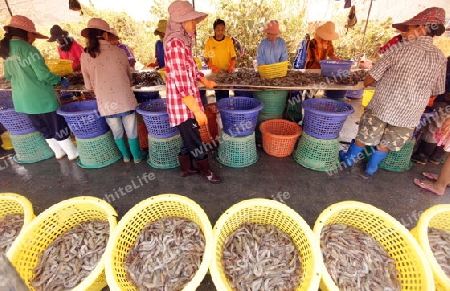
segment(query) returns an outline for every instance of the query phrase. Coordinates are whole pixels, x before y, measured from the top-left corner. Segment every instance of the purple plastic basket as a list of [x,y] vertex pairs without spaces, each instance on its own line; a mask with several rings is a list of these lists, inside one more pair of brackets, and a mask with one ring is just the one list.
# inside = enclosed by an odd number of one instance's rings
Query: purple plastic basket
[[36,130],[31,121],[28,117],[27,114],[21,113],[16,112],[14,108],[13,101],[7,97],[3,98],[3,96],[0,100],[0,123],[2,123],[4,127],[8,130],[10,134],[14,134],[18,135],[25,134],[32,132]]
[[362,98],[364,91],[365,90],[348,90],[346,94],[346,97],[352,99],[358,99]]
[[57,110],[58,114],[64,117],[71,131],[72,131],[76,138],[83,138],[81,139],[93,138],[105,134],[109,129],[105,118],[101,116],[97,109],[97,100],[88,100],[84,101],[72,102],[62,106]]
[[326,90],[325,92],[325,96],[329,98],[334,98],[338,99],[339,98],[344,98],[346,96],[347,92],[347,90]]
[[352,114],[354,111],[353,107],[347,103],[336,100],[321,98],[306,99],[302,104],[304,111],[303,130],[309,135],[319,139],[334,139],[339,137],[339,134],[348,115]]
[[158,91],[154,91],[156,92],[134,92],[135,97],[138,103],[141,103],[149,101],[153,99],[157,99],[160,98],[160,95]]
[[168,138],[179,134],[179,131],[177,127],[170,127],[169,117],[167,112],[167,108],[166,99],[155,99],[143,103],[139,105],[136,111],[142,115],[143,119],[148,131],[149,135],[156,138]]
[[321,60],[319,62],[321,66],[321,73],[324,77],[337,78],[343,78],[348,76],[350,72],[353,61],[345,60]]
[[232,98],[223,98],[216,103],[216,107],[220,113],[224,132],[229,135],[234,136],[247,136],[252,134],[256,127],[259,112],[263,109],[263,104],[258,99],[246,97],[236,97]]

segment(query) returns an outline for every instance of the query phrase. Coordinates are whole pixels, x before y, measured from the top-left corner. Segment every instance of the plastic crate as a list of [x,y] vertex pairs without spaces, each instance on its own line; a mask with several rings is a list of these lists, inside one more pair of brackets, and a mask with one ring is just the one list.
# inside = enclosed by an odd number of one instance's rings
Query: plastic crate
[[119,222],[111,237],[110,242],[107,247],[105,253],[105,268],[107,281],[111,290],[137,290],[131,282],[127,280],[127,273],[124,266],[125,258],[130,249],[135,243],[140,233],[147,224],[168,217],[185,218],[197,224],[203,233],[205,240],[205,247],[203,259],[195,275],[192,279],[183,289],[185,291],[194,291],[200,284],[206,275],[212,256],[213,244],[212,227],[208,217],[202,208],[194,201],[186,197],[174,194],[163,194],[151,197],[137,204],[127,212]]
[[36,129],[33,125],[27,114],[21,113],[16,112],[14,108],[13,101],[7,97],[3,98],[0,98],[0,121],[7,130],[12,134],[24,134],[36,131]]
[[57,111],[59,115],[63,116],[75,137],[84,139],[93,138],[104,134],[110,129],[106,122],[106,118],[102,117],[97,109],[97,100],[87,100],[83,101],[72,102],[61,106]]
[[109,131],[104,134],[94,138],[84,139],[80,138],[76,138],[76,142],[79,154],[79,156],[77,160],[77,164],[82,168],[102,168],[112,164],[120,160],[122,156],[115,143],[113,137],[112,133]]
[[40,132],[35,131],[30,133],[18,135],[12,134],[9,135],[15,152],[13,159],[16,163],[33,163],[48,159],[54,157],[54,152],[50,148],[48,144]]
[[[434,284],[433,275],[430,269],[426,258],[418,243],[407,229],[393,217],[381,210],[371,205],[355,201],[345,201],[331,205],[323,211],[316,220],[313,230],[315,236],[319,241],[322,230],[325,226],[335,224],[343,224],[354,227],[370,235],[383,246],[391,258],[395,260],[398,278],[401,283],[401,291],[430,291],[434,290]],[[326,268],[324,268],[320,287],[321,291],[340,291],[332,279]]]
[[260,101],[254,98],[242,97],[236,97],[232,98],[224,98],[215,104],[220,113],[224,131],[229,135],[234,136],[246,136],[253,133],[257,124],[258,115],[264,106]]
[[169,117],[167,112],[167,108],[166,99],[155,99],[143,103],[138,106],[136,110],[140,114],[141,114],[146,125],[148,132],[152,137],[159,138],[168,138],[179,134],[178,128],[170,126]]
[[269,155],[277,157],[286,157],[292,154],[293,150],[298,138],[301,134],[301,130],[300,126],[296,123],[281,119],[273,119],[261,123],[260,128],[262,135],[262,143],[264,151]]
[[169,169],[179,167],[179,161],[178,156],[182,144],[182,140],[179,134],[169,138],[156,138],[148,135],[148,157],[147,162],[151,167],[159,169]]
[[217,153],[217,159],[220,163],[229,167],[236,168],[240,168],[247,167],[257,162],[258,158],[257,150],[256,148],[255,133],[250,134],[252,135],[238,137],[234,136],[227,135],[226,133],[222,133],[219,146]]
[[322,76],[326,77],[335,78],[342,78],[346,77],[350,74],[351,68],[352,64],[353,66],[353,61],[347,60],[321,60],[319,61],[321,68],[321,72]]
[[319,245],[310,227],[298,213],[284,204],[277,201],[266,199],[257,198],[255,199],[245,200],[235,204],[224,212],[217,221],[213,229],[214,239],[214,248],[213,259],[210,266],[211,277],[217,290],[222,291],[231,290],[230,286],[224,272],[224,268],[222,262],[224,244],[228,236],[246,223],[252,223],[270,225],[277,227],[286,234],[290,236],[297,248],[299,255],[302,259],[302,267],[303,277],[296,291],[317,291],[323,269],[322,256]]
[[261,65],[257,67],[259,73],[262,78],[269,79],[275,78],[284,77],[287,75],[288,63],[289,65],[288,61],[283,61],[285,62],[279,62],[274,64],[266,65]]
[[438,204],[430,207],[421,214],[416,225],[411,231],[411,232],[421,247],[431,267],[435,281],[435,287],[437,291],[445,291],[450,290],[450,277],[444,272],[435,258],[429,242],[428,231],[429,228],[433,228],[445,231],[450,231],[450,204]]
[[[33,278],[33,270],[37,265],[40,254],[46,250],[57,237],[82,223],[95,220],[108,221],[111,233],[117,223],[117,214],[113,207],[102,199],[96,197],[80,196],[75,198],[62,201],[52,206],[41,213],[26,226],[15,241],[7,253],[9,259],[18,272],[21,277],[30,289],[34,290],[29,281]],[[72,290],[77,291],[88,290],[99,291],[107,285],[104,269],[104,263],[105,255],[103,255],[98,264],[84,280]]]
[[348,115],[354,113],[353,107],[347,103],[330,99],[320,98],[306,99],[302,104],[304,111],[303,130],[309,135],[321,139],[334,139],[338,137],[341,130]]
[[73,71],[72,65],[73,61],[72,60],[60,59],[47,59],[49,60],[45,60],[45,63],[51,72],[59,76],[65,76],[70,74],[74,72]]
[[286,107],[286,102],[288,95],[289,91],[283,90],[276,90],[272,91],[255,91],[253,94],[254,98],[260,100],[264,107],[259,114],[282,114]]
[[315,138],[309,135],[303,131],[302,135],[299,141],[297,148],[294,152],[293,156],[295,161],[306,168],[318,171],[331,171],[336,170],[339,166],[339,159],[338,155],[339,149],[339,139],[332,139],[324,140]]

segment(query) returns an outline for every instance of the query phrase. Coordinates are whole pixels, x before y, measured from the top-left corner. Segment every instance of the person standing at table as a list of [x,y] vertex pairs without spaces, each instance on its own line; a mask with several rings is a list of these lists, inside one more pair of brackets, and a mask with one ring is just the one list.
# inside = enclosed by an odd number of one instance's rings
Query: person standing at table
[[366,145],[372,146],[373,150],[368,161],[363,177],[368,179],[377,171],[379,163],[385,158],[389,151],[399,151],[412,136],[415,128],[419,122],[430,96],[438,95],[445,92],[445,81],[447,60],[440,50],[433,43],[433,37],[441,35],[445,32],[445,9],[434,7],[426,9],[411,19],[401,23],[391,25],[401,31],[405,44],[397,47],[386,52],[369,72],[364,81],[365,88],[377,81],[375,94],[361,117],[357,136],[350,146],[347,152],[340,151],[339,155],[348,167],[352,165]]
[[321,69],[319,60],[336,59],[340,59],[335,54],[335,50],[332,41],[339,39],[339,35],[335,31],[335,23],[329,21],[324,24],[318,27],[315,32],[314,38],[308,42],[307,49],[307,54],[305,66],[305,69]]
[[117,32],[114,28],[111,28],[109,32],[108,39],[109,43],[117,46],[124,51],[128,59],[129,64],[133,72],[135,71],[135,67],[136,61],[135,57],[130,47],[127,45],[121,42]]
[[[233,40],[225,35],[225,22],[221,19],[216,19],[213,24],[214,36],[208,39],[205,45],[205,53],[204,51],[205,62],[212,71],[213,73],[217,73],[221,70],[226,71],[229,73],[233,73],[236,63],[236,53],[234,47]],[[229,90],[215,90],[216,102],[223,98],[229,98]]]
[[[204,112],[197,84],[199,80],[207,89],[212,89],[218,84],[205,78],[203,74],[198,70],[197,66],[192,54],[193,38],[196,34],[196,25],[201,21],[207,17],[206,13],[194,11],[193,5],[186,1],[175,1],[170,4],[168,11],[170,16],[164,40],[164,44],[166,71],[166,89],[167,109],[169,116],[169,121],[171,126],[175,126],[179,129],[182,140],[182,144],[179,155],[179,159],[181,171],[181,176],[184,177],[195,174],[199,172],[206,179],[212,183],[220,183],[221,179],[211,171],[208,159],[208,155],[203,151],[203,146],[198,127],[207,124],[207,118]],[[194,161],[198,168],[196,170],[193,166]]]
[[147,67],[154,68],[165,69],[164,50],[163,40],[165,36],[167,25],[167,20],[159,20],[157,27],[154,32],[154,36],[159,36],[160,39],[156,41],[155,46],[155,62],[148,65]]
[[133,92],[130,86],[131,80],[131,69],[127,55],[118,46],[110,44],[110,27],[108,23],[102,19],[98,18],[91,18],[88,23],[86,28],[81,31],[81,35],[87,39],[87,47],[81,57],[81,69],[86,89],[93,90],[96,96],[99,111],[101,116],[105,117],[108,124],[113,134],[115,142],[122,154],[124,162],[129,162],[131,157],[128,151],[124,137],[124,129],[127,136],[131,154],[135,163],[139,163],[143,160],[145,153],[141,151],[138,139],[137,120],[135,109],[138,105]]
[[288,60],[287,46],[285,40],[279,37],[281,33],[279,28],[279,24],[277,20],[271,20],[263,31],[267,37],[261,41],[258,47],[257,54],[257,66],[268,65],[286,61]]
[[16,112],[27,114],[33,125],[44,137],[47,142],[54,153],[56,158],[60,159],[67,154],[69,160],[75,160],[78,156],[78,150],[74,145],[70,137],[70,131],[64,118],[56,113],[59,103],[55,92],[53,86],[59,84],[64,88],[68,88],[70,84],[68,79],[52,74],[47,66],[45,65],[44,58],[41,54],[32,44],[37,39],[47,39],[48,37],[37,32],[34,23],[25,16],[15,15],[11,19],[9,24],[4,26],[5,34],[0,43],[0,55],[4,60],[4,77],[11,82],[12,92],[12,98]]
[[58,46],[57,48],[60,59],[72,60],[72,67],[74,72],[80,72],[81,68],[81,54],[83,51],[83,47],[75,40],[69,35],[68,31],[64,30],[58,25],[54,25],[50,30],[51,37],[46,41],[51,42],[57,42]]

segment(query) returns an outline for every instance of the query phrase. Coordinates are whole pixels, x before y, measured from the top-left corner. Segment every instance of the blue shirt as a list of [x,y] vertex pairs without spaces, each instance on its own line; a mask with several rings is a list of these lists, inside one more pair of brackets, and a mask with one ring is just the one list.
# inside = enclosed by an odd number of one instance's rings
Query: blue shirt
[[268,38],[262,40],[258,47],[257,58],[257,66],[272,64],[280,62],[287,61],[288,58],[286,42],[283,39],[279,38],[274,42],[271,42]]
[[158,40],[155,45],[155,51],[156,59],[158,63],[159,68],[163,68],[165,67],[164,54],[164,48],[163,41],[159,40]]

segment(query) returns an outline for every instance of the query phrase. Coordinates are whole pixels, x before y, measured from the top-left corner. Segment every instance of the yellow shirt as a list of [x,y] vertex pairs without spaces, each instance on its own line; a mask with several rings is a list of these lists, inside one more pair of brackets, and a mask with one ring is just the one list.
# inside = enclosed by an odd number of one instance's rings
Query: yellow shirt
[[231,59],[236,57],[236,53],[234,47],[232,39],[226,36],[220,41],[215,40],[214,37],[210,37],[207,41],[205,47],[205,52],[204,56],[213,62],[212,64],[222,70],[227,70],[230,64]]

